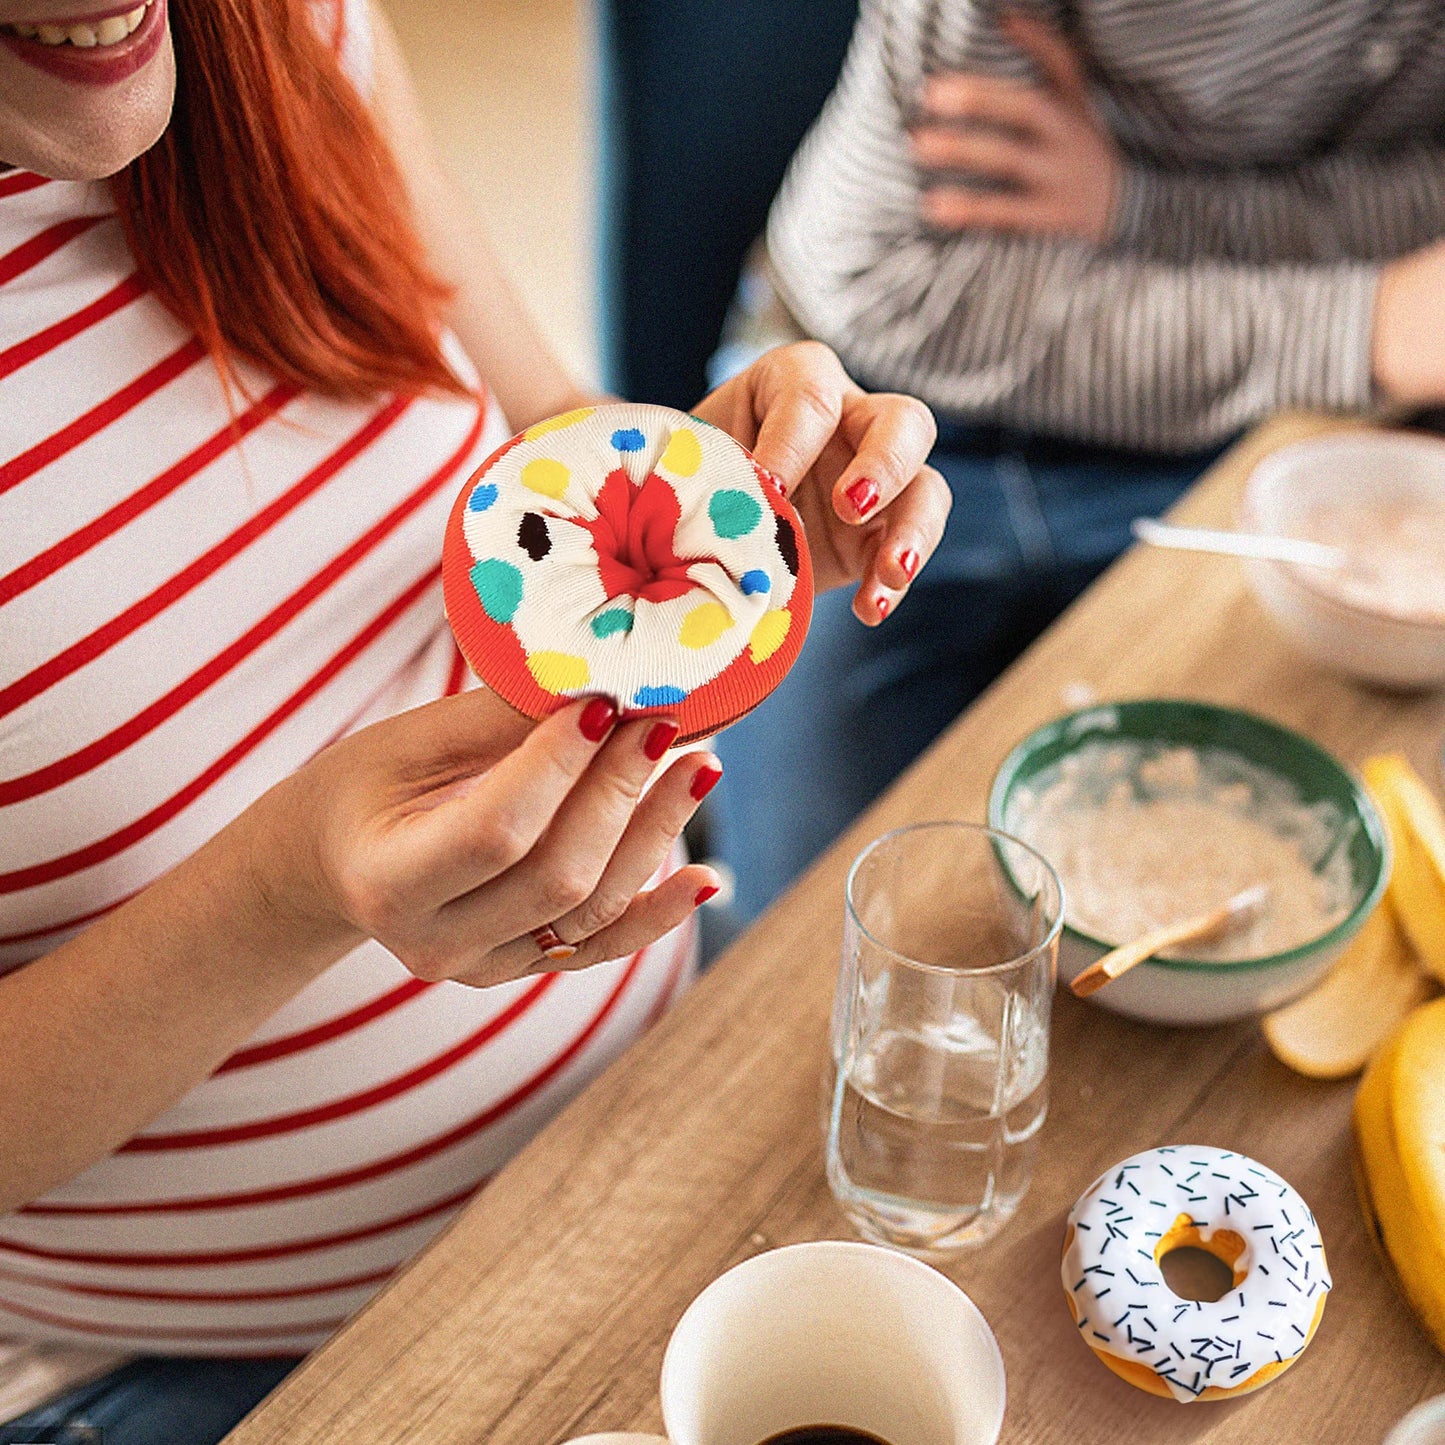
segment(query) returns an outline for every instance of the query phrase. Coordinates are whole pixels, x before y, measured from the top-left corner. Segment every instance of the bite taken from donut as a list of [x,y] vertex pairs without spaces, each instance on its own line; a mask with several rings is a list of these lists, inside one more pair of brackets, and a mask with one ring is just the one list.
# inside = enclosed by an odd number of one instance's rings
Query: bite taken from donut
[[693,416],[659,405],[617,404],[579,410],[536,424],[501,447],[471,478],[451,511],[442,552],[446,613],[465,657],[482,682],[527,716],[540,719],[576,696],[597,693],[613,697],[625,716],[665,712],[679,720],[682,743],[710,735],[755,708],[782,679],[798,656],[810,621],[813,586],[807,544],[798,515],[771,476],[733,438]]
[[[1184,1403],[1235,1398],[1271,1382],[1298,1360],[1317,1329],[1331,1285],[1321,1233],[1305,1201],[1286,1181],[1265,1166],[1239,1153],[1203,1146],[1171,1146],[1138,1153],[1101,1175],[1078,1200],[1068,1218],[1062,1260],[1063,1289],[1082,1340],[1111,1371],[1142,1390]],[[1173,1293],[1161,1269],[1163,1258],[1181,1246],[1201,1249],[1225,1263],[1232,1275],[1232,1286],[1215,1301],[1185,1299]]]

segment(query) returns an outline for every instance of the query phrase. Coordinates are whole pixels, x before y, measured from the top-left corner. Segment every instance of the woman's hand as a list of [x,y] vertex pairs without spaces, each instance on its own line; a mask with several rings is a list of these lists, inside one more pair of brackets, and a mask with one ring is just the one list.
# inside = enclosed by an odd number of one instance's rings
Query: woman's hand
[[1372,370],[1376,385],[1386,401],[1401,406],[1437,406],[1445,401],[1445,349],[1440,342],[1445,330],[1445,242],[1437,242],[1388,262],[1381,270],[1375,305],[1372,347]]
[[[1083,64],[1066,38],[1048,24],[1014,12],[1000,17],[1005,34],[1040,68],[1043,85],[960,70],[930,76],[921,98],[922,120],[911,129],[913,155],[922,169],[938,175],[924,188],[921,203],[924,220],[945,230],[985,230],[1078,238],[1100,245],[1111,237],[1122,171],[1119,149],[1090,102]],[[1001,189],[981,189],[958,182],[958,172]]]
[[741,441],[791,498],[806,528],[818,591],[859,581],[852,608],[861,621],[875,626],[891,611],[940,541],[951,504],[951,494],[940,473],[925,464],[937,435],[932,415],[924,403],[902,395],[866,393],[849,378],[834,353],[819,342],[804,342],[772,350],[709,396],[694,411]]
[[[483,689],[419,708],[365,729],[326,750],[258,803],[281,866],[267,865],[271,903],[289,917],[295,931],[347,943],[374,936],[419,977],[487,986],[562,966],[572,969],[633,953],[679,925],[717,884],[706,867],[686,866],[652,891],[643,891],[721,770],[711,753],[687,753],[674,762],[644,797],[643,787],[678,732],[674,722],[651,717],[617,725],[616,707],[603,697],[578,700],[535,727]],[[531,931],[548,926],[576,952],[568,959],[545,957]]]

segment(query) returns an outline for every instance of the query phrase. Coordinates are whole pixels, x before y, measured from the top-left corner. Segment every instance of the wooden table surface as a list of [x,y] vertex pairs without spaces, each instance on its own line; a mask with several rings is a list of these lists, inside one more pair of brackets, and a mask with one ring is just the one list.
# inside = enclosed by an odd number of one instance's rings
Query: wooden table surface
[[[542,1133],[423,1255],[229,1437],[228,1445],[552,1445],[588,1431],[660,1428],[656,1386],[664,1343],[688,1302],[722,1270],[757,1251],[794,1241],[851,1236],[824,1183],[818,1114],[826,1028],[841,938],[842,886],[848,861],[868,839],[910,820],[982,816],[993,770],[1019,737],[1063,710],[1073,684],[1086,684],[1103,700],[1151,695],[1184,696],[1249,707],[1304,731],[1352,763],[1381,748],[1402,749],[1438,788],[1445,695],[1400,699],[1331,679],[1284,647],[1253,601],[1234,560],[1137,551],[1125,558],[1011,669],[711,972],[677,1009]],[[996,1329],[1009,1377],[1004,1442],[1278,1442],[1373,1445],[1414,1402],[1445,1389],[1445,1367],[1392,1288],[1364,1230],[1351,1179],[1350,1083],[1307,1082],[1272,1060],[1254,1024],[1176,1031],[1125,1022],[1062,993],[1054,1017],[1052,1106],[1033,1190],[1003,1235],[948,1269]],[[1277,1383],[1239,1402],[1180,1407],[1118,1381],[1080,1344],[1061,1295],[1057,1265],[1064,1215],[1080,1191],[1113,1161],[1166,1142],[1209,1144],[1245,1151],[1282,1173],[1315,1208],[1336,1284],[1309,1354]],[[1243,477],[1265,451],[1328,426],[1316,417],[1283,417],[1261,429],[1223,459],[1178,510],[1191,523],[1227,523]]]

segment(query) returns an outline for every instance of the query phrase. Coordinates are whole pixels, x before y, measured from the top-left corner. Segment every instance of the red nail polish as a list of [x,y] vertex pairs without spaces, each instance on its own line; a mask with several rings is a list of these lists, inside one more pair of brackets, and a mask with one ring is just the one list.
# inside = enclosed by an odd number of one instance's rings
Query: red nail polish
[[719,888],[714,885],[707,885],[700,889],[695,896],[694,903],[694,907],[700,907],[719,892]]
[[602,741],[616,722],[618,711],[616,706],[609,698],[597,697],[590,700],[583,709],[578,720],[580,730],[587,740],[594,743]]
[[877,599],[876,606],[880,618],[884,618],[888,615],[891,605],[890,600],[884,596]]
[[699,768],[694,776],[690,789],[691,798],[699,801],[706,797],[723,776],[722,769],[712,764],[706,764]]
[[643,745],[644,754],[652,761],[660,760],[675,740],[680,730],[679,725],[670,721],[663,721],[655,724],[648,733]]
[[867,517],[877,505],[880,499],[880,490],[877,483],[866,477],[857,480],[844,491],[859,518]]
[[918,552],[912,549],[907,549],[899,555],[898,561],[905,575],[910,582],[916,577],[921,564]]

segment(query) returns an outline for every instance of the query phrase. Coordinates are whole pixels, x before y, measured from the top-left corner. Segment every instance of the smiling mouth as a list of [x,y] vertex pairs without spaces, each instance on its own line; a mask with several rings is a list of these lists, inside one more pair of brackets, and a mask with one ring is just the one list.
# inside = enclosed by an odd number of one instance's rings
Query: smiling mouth
[[71,47],[81,49],[107,48],[127,40],[142,24],[155,0],[146,0],[131,10],[94,21],[30,24],[20,23],[0,26],[0,33],[13,34],[49,47]]

